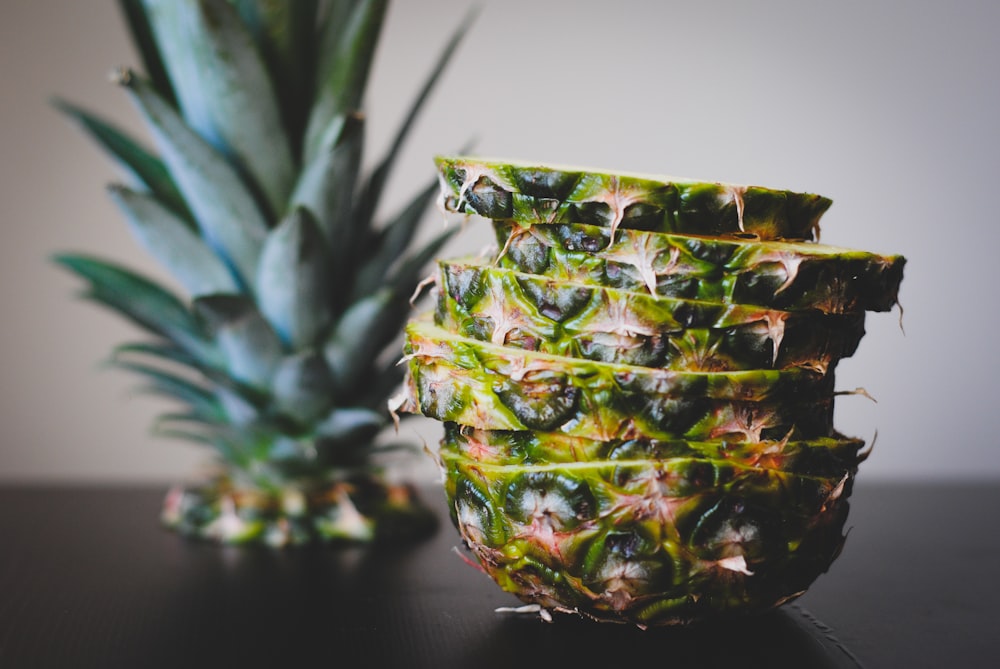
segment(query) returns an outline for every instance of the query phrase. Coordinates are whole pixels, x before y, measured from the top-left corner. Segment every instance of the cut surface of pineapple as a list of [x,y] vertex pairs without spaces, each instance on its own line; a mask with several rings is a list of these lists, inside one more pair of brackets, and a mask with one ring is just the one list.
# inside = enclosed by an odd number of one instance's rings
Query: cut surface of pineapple
[[609,226],[612,237],[619,227],[670,232],[711,235],[734,233],[752,234],[762,239],[816,239],[820,218],[833,202],[823,196],[750,186],[641,175],[497,160],[466,156],[437,156],[436,161],[439,171],[443,206],[446,210],[479,215],[489,219],[512,220],[524,225],[572,222]]

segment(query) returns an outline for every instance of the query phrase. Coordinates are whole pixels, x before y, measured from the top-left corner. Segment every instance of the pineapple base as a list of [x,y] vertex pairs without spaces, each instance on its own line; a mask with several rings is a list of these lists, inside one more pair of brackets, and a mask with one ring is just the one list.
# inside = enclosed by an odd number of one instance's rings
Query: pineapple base
[[[633,624],[641,627],[688,624],[765,612],[798,598],[833,563],[844,545],[851,475],[822,499],[806,492],[791,475],[784,486],[756,485],[751,477],[724,485],[708,482],[699,490],[690,489],[692,481],[675,481],[658,464],[632,465],[633,481],[622,482],[614,463],[592,463],[563,467],[487,466],[461,458],[445,457],[446,489],[453,523],[481,569],[506,591],[537,608],[545,620],[553,613],[568,613],[599,621]],[[677,490],[661,490],[676,484]]]
[[358,476],[351,479],[304,486],[288,486],[278,491],[262,490],[238,485],[224,473],[201,485],[172,488],[165,497],[161,518],[164,525],[184,536],[226,544],[260,544],[278,547],[291,545],[414,541],[432,535],[438,524],[436,517],[419,499],[412,485],[388,483],[373,475]]

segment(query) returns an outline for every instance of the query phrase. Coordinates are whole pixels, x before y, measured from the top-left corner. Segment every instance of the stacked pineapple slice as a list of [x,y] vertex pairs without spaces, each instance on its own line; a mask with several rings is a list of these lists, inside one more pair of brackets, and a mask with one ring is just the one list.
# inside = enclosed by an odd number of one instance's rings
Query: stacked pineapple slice
[[493,220],[498,243],[495,257],[439,262],[436,309],[408,325],[406,347],[407,382],[395,408],[446,421],[440,454],[453,521],[484,570],[502,587],[544,611],[570,611],[598,619],[646,625],[680,623],[733,613],[766,610],[798,596],[832,561],[842,545],[848,498],[864,443],[839,434],[832,424],[836,362],[854,353],[864,332],[865,311],[889,311],[896,302],[905,259],[818,245],[818,219],[831,203],[824,197],[783,191],[459,158],[438,158],[443,208]]

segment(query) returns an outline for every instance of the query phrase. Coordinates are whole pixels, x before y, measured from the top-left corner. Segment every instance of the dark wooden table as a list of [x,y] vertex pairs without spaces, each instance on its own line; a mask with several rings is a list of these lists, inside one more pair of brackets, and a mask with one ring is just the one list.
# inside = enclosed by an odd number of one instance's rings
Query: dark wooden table
[[[493,609],[518,603],[452,553],[458,536],[447,522],[427,542],[373,551],[362,548],[274,550],[226,548],[186,541],[159,528],[156,519],[163,490],[143,488],[0,487],[0,667],[315,667],[560,667],[650,667],[803,668],[844,667],[896,668],[1000,666],[1000,575],[1000,484],[879,484],[860,479],[852,499],[851,531],[843,555],[803,598],[771,615],[707,627],[653,630],[589,623],[564,616],[549,625],[532,616],[497,613]],[[443,512],[443,495],[431,488],[424,495]]]

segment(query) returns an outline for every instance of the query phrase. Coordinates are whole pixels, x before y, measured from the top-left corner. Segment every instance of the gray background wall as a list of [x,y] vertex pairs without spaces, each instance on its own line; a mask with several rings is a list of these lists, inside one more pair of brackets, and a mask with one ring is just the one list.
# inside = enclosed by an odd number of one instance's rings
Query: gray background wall
[[[820,191],[836,201],[824,220],[823,241],[909,257],[903,291],[905,337],[894,314],[873,315],[859,353],[840,367],[839,387],[864,386],[879,402],[846,397],[838,403],[837,426],[846,433],[880,437],[863,474],[870,478],[1000,477],[1000,452],[992,422],[998,410],[997,308],[1000,135],[997,130],[1000,4],[986,1],[905,0],[656,2],[649,0],[483,0],[483,12],[418,127],[396,176],[390,207],[431,176],[430,156],[453,150],[474,135],[483,154]],[[45,103],[55,93],[93,108],[138,131],[136,116],[104,75],[115,65],[136,63],[112,0],[4,0],[0,7],[0,366],[0,480],[163,481],[195,472],[204,455],[194,447],[150,438],[147,428],[163,403],[130,393],[132,378],[98,366],[113,345],[134,332],[114,317],[71,297],[79,285],[45,261],[56,250],[82,250],[107,255],[162,277],[131,241],[102,190],[116,173],[90,143]],[[401,111],[468,3],[464,0],[398,0],[391,9],[368,98],[371,148],[383,148]],[[454,252],[477,248],[487,239],[483,229],[470,228]],[[436,425],[414,422],[403,433],[434,439]],[[412,465],[428,476],[427,463]]]

